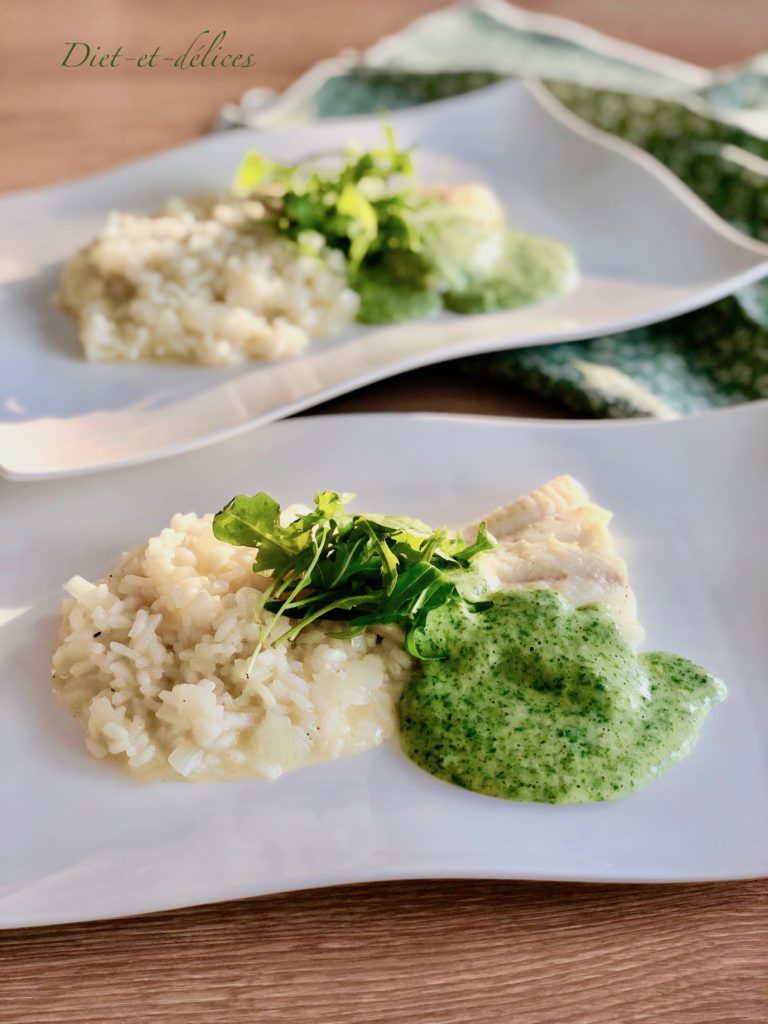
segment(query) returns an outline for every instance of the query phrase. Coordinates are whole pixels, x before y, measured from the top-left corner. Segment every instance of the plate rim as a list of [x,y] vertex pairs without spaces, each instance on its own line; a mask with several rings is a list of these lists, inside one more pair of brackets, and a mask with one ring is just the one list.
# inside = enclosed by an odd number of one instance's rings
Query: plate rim
[[332,872],[318,875],[321,880],[311,885],[290,883],[278,889],[260,892],[234,887],[222,895],[182,901],[172,899],[165,905],[147,905],[144,909],[85,912],[76,916],[64,914],[13,914],[0,916],[0,933],[16,929],[41,928],[122,920],[216,906],[227,903],[291,896],[296,893],[309,893],[335,888],[349,889],[365,885],[386,885],[391,883],[424,881],[441,882],[496,882],[505,884],[528,883],[564,885],[618,887],[631,885],[650,888],[666,886],[711,885],[764,880],[768,874],[705,873],[688,875],[684,878],[660,874],[656,877],[626,875],[618,879],[607,879],[585,871],[581,876],[574,872],[565,877],[554,877],[552,873],[518,872],[507,874],[490,871],[466,872],[442,869],[434,871],[427,870],[379,872],[371,875],[361,874],[353,878]]
[[[104,463],[64,470],[21,472],[0,462],[0,478],[12,483],[52,482],[76,479],[165,461],[228,442],[247,433],[301,416],[316,405],[350,393],[357,388],[335,391],[317,402],[298,402],[286,407],[283,413],[274,417],[247,421],[221,431],[214,435],[170,446],[161,453],[142,454],[115,462]],[[725,414],[734,410],[768,404],[768,398],[741,402],[668,418],[656,416],[573,418],[530,417],[432,411],[396,410],[359,411],[352,413],[313,413],[316,419],[362,417],[366,418],[408,416],[419,418],[447,417],[495,421],[506,423],[528,424],[533,423],[558,427],[569,426],[577,429],[594,428],[617,430],[631,425],[681,422]],[[360,388],[388,377],[384,376],[365,381]]]

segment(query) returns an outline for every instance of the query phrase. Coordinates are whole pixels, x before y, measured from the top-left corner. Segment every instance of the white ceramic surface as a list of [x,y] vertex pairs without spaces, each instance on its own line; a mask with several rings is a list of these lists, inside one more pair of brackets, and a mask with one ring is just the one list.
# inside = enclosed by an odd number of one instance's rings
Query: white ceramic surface
[[567,296],[511,312],[475,317],[448,315],[432,321],[377,328],[357,327],[313,345],[306,355],[285,363],[252,365],[234,370],[172,365],[92,365],[82,359],[72,321],[49,306],[61,261],[96,234],[110,208],[154,210],[167,196],[226,186],[243,152],[251,145],[287,161],[355,139],[364,145],[381,141],[380,118],[355,118],[260,132],[221,133],[105,174],[71,184],[0,199],[0,336],[3,365],[0,375],[0,471],[11,478],[57,477],[150,460],[204,445],[402,370],[456,356],[529,344],[591,337],[655,321],[705,304],[768,272],[768,249],[728,228],[653,158],[584,126],[537,86],[507,83],[391,116],[401,145],[418,145],[422,180],[487,181],[501,196],[511,223],[525,230],[562,239],[575,249],[583,275],[579,287]]
[[[286,421],[199,452],[81,480],[20,484],[0,481],[0,616],[0,816],[0,925],[11,926],[104,917],[334,883],[430,876],[646,881],[734,878],[768,873],[768,764],[766,757],[768,635],[765,631],[768,549],[765,538],[768,402],[682,421],[568,424],[425,416],[326,417]],[[237,492],[269,489],[285,502],[306,499],[321,488],[358,491],[357,508],[410,513],[432,522],[458,525],[564,471],[574,473],[615,514],[614,531],[630,570],[650,648],[669,649],[701,662],[727,682],[730,697],[712,711],[694,753],[645,791],[618,802],[568,807],[516,804],[474,794],[428,776],[405,758],[396,742],[357,756],[287,774],[275,782],[141,784],[86,755],[81,731],[50,695],[49,665],[62,582],[77,572],[95,579],[123,550],[157,532],[177,510],[215,511]]]

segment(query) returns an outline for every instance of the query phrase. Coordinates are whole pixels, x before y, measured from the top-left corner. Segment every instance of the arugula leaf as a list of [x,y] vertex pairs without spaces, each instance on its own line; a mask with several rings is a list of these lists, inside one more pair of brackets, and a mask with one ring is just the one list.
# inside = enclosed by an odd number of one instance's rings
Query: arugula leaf
[[232,191],[237,195],[248,195],[268,181],[277,181],[288,182],[292,175],[292,168],[274,161],[256,151],[249,151],[243,158],[236,172],[232,187]]
[[355,272],[360,265],[377,236],[379,229],[379,223],[376,211],[357,186],[349,183],[343,187],[336,203],[336,211],[339,215],[349,218],[348,235],[350,239],[349,254],[349,262],[350,272]]
[[218,540],[255,549],[254,571],[271,577],[260,606],[274,613],[274,619],[263,633],[254,656],[268,643],[278,621],[284,615],[296,621],[278,642],[290,641],[312,622],[321,619],[349,623],[342,636],[352,636],[371,624],[400,623],[413,638],[406,645],[417,658],[429,656],[418,652],[418,632],[430,610],[452,600],[473,605],[484,596],[484,585],[471,563],[481,553],[495,544],[482,523],[471,545],[445,529],[433,530],[421,521],[409,517],[349,514],[344,507],[353,496],[328,490],[315,495],[315,508],[284,521],[278,502],[265,492],[234,497],[214,518],[213,531]]
[[367,259],[399,249],[415,251],[419,244],[418,232],[412,221],[411,208],[423,205],[423,200],[416,196],[413,185],[413,166],[410,152],[398,150],[391,127],[386,126],[386,146],[361,153],[346,149],[341,167],[321,164],[318,158],[290,166],[281,164],[256,151],[247,152],[237,171],[231,189],[239,196],[269,196],[268,212],[280,233],[297,242],[307,231],[320,235],[328,247],[341,249],[348,258],[350,279]]
[[230,544],[239,544],[249,548],[253,548],[268,544],[276,544],[288,547],[288,532],[280,525],[280,505],[263,491],[249,499],[245,494],[233,499],[216,516],[213,523],[213,535],[220,541],[226,541]]

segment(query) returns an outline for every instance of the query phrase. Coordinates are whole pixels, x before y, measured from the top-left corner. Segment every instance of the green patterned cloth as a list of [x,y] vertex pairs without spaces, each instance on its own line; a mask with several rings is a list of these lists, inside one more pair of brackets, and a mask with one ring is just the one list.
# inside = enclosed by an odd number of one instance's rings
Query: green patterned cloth
[[[647,150],[665,164],[729,223],[757,238],[768,242],[768,58],[758,58],[737,72],[719,76],[664,58],[656,58],[549,19],[526,15],[495,0],[481,0],[473,5],[450,8],[422,20],[371,49],[359,62],[342,61],[327,74],[313,74],[265,111],[250,114],[246,96],[241,106],[227,111],[227,124],[270,123],[354,113],[377,113],[459,94],[514,75],[540,78],[558,99],[580,117]],[[557,400],[574,411],[593,416],[677,415],[768,396],[768,281],[764,281],[704,309],[645,328],[586,341],[513,350],[461,361],[460,371],[510,382]]]

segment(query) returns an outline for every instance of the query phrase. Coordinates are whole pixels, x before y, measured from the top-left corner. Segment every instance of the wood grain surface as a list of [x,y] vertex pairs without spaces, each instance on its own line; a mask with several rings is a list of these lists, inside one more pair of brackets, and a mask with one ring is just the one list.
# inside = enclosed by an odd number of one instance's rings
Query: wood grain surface
[[[424,882],[366,886],[272,897],[114,922],[0,933],[0,1024],[51,1024],[285,1022],[292,1024],[566,1024],[764,1024],[768,1019],[768,882],[753,882],[669,887],[589,886],[475,882]],[[256,84],[282,88],[314,62],[348,46],[364,46],[439,4],[426,0],[238,0],[67,0],[10,1],[0,6],[0,121],[3,131],[0,190],[43,184],[102,169],[207,131],[220,105]],[[712,67],[739,60],[768,45],[767,0],[620,0],[542,0],[521,5],[574,18],[614,35]],[[404,408],[528,415],[563,414],[558,407],[506,389],[457,380],[449,365],[388,381],[327,404],[322,411]],[[203,27],[226,28],[230,42],[258,54],[253,71],[161,71],[149,77],[132,68],[77,73],[59,68],[65,41],[83,39],[136,52],[151,44],[177,48]]]
[[[50,183],[102,169],[179,143],[209,129],[222,105],[255,85],[283,89],[313,64],[346,48],[362,48],[442,4],[431,0],[219,0],[215,5],[198,0],[36,0],[27,2],[0,3],[0,121],[3,125],[3,149],[0,164],[0,191]],[[768,29],[765,0],[642,0],[540,0],[519,6],[580,19],[611,34],[702,64],[718,65],[747,58],[762,46],[768,49]],[[181,72],[168,63],[143,69],[127,62],[114,68],[61,68],[70,41],[85,41],[107,53],[120,45],[129,57],[159,45],[166,54],[181,53],[196,34],[204,29],[227,31],[226,48],[255,54],[252,68],[189,68]]]
[[764,883],[647,887],[475,882],[411,882],[352,887],[253,900],[126,920],[11,933],[0,936],[0,1020],[15,1024],[108,1024],[120,1021],[184,1024],[256,1021],[260,1024],[538,1024],[685,1024],[763,1022],[768,1018],[768,976],[765,970],[768,935],[768,894]]

